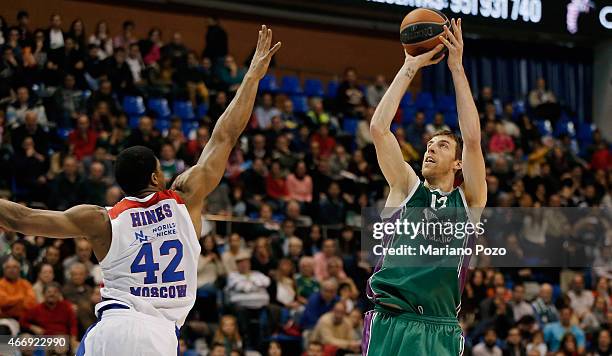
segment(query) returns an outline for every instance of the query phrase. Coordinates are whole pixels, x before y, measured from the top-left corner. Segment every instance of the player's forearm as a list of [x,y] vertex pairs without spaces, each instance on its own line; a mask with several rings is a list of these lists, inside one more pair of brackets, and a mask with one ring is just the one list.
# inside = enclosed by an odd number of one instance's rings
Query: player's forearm
[[[234,98],[220,118],[214,128],[212,135],[216,140],[229,142],[231,147],[233,147],[248,123],[250,119],[256,96],[259,80],[250,73],[247,72]],[[199,163],[206,157],[201,155]]]
[[464,69],[461,67],[457,68],[451,69],[456,95],[457,108],[458,112],[459,124],[462,138],[465,145],[472,146],[480,146],[481,142],[481,133],[479,117],[478,113]]
[[396,113],[402,98],[419,68],[415,63],[410,62],[406,62],[399,71],[378,105],[373,116],[370,126],[371,131],[374,136],[383,132],[389,131],[391,123]]
[[24,233],[23,229],[25,228],[26,224],[23,223],[27,221],[32,210],[19,204],[6,200],[0,199],[0,227],[7,230],[12,231]]

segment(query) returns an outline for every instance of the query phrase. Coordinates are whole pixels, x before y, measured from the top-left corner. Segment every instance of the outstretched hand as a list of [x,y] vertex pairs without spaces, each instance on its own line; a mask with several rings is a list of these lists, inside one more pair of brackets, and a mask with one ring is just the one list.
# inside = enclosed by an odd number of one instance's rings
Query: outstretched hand
[[440,40],[447,48],[449,52],[448,65],[451,70],[460,69],[462,68],[462,59],[464,43],[463,41],[461,25],[461,19],[457,20],[453,19],[451,21],[451,26],[453,31],[451,32],[447,26],[444,26],[444,30],[445,36],[439,36]]
[[249,72],[259,79],[263,78],[267,71],[272,57],[281,47],[281,42],[278,42],[270,49],[272,38],[272,30],[267,28],[266,25],[262,25],[259,35],[256,49],[249,68]]
[[407,51],[405,51],[406,58],[405,59],[405,64],[413,64],[417,66],[417,69],[438,63],[444,58],[445,54],[442,54],[437,57],[434,56],[438,55],[444,48],[443,44],[439,44],[431,50],[416,56],[409,55]]

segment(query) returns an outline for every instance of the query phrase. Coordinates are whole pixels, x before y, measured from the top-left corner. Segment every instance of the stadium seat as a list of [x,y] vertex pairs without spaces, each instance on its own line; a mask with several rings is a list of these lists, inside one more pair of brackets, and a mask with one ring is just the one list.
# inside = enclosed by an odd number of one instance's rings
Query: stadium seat
[[421,92],[417,94],[415,102],[415,107],[420,110],[431,109],[435,108],[433,97],[431,93],[427,92]]
[[195,138],[195,133],[199,126],[199,122],[197,121],[186,121],[188,122],[183,122],[182,127],[184,136],[188,139],[192,139]]
[[437,110],[441,112],[457,111],[456,110],[456,105],[455,96],[449,95],[441,95],[436,102]]
[[407,125],[405,124],[410,124],[414,119],[416,113],[416,109],[411,106],[409,106],[402,109],[402,124]]
[[457,129],[459,127],[458,122],[458,115],[456,110],[450,110],[452,111],[447,111],[443,113],[444,115],[445,120],[444,120],[447,125],[453,129]]
[[196,111],[197,119],[200,119],[207,115],[208,109],[208,105],[204,103],[200,103],[196,108]]
[[317,79],[306,79],[304,85],[304,94],[307,96],[311,97],[313,96],[322,97],[324,94],[323,86],[321,81]]
[[578,126],[577,137],[578,141],[582,143],[591,143],[593,139],[592,136],[595,129],[595,127],[593,124],[586,122],[580,122]]
[[518,100],[513,103],[513,109],[515,114],[518,115],[524,114],[526,111],[525,102],[522,100]]
[[123,100],[123,109],[128,116],[129,117],[140,116],[144,114],[146,110],[145,109],[143,98],[139,96],[125,96]]
[[359,121],[358,119],[352,118],[344,118],[342,121],[342,128],[345,133],[353,136],[356,134]]
[[156,118],[160,120],[168,120],[171,114],[169,107],[168,102],[165,98],[150,98],[148,101],[148,106],[149,110],[150,110],[156,114]]
[[534,124],[538,129],[541,135],[545,136],[549,136],[552,135],[553,131],[552,130],[552,126],[549,120],[536,120],[535,119]]
[[566,120],[562,119],[555,124],[554,132],[554,136],[556,137],[560,137],[562,135],[567,135],[571,137],[575,137],[576,133],[575,127],[573,122],[569,120],[565,119]]
[[404,109],[412,105],[412,95],[410,92],[406,92],[404,96],[402,98],[400,102],[400,108]]
[[300,86],[299,78],[296,76],[285,76],[282,78],[282,82],[280,91],[285,94],[290,95],[294,95],[301,94],[302,90]]
[[129,127],[133,129],[137,128],[139,123],[140,118],[135,116],[131,116],[133,117],[129,117]]
[[192,104],[190,101],[180,101],[178,100],[174,102],[173,107],[173,114],[179,117],[183,120],[194,120],[195,116]]
[[155,122],[155,128],[160,131],[163,132],[165,132],[170,126],[170,121],[166,119],[156,119]]
[[275,76],[271,74],[266,74],[260,81],[258,91],[261,92],[269,92],[274,93],[278,91],[278,89]]
[[328,81],[326,97],[329,98],[335,98],[337,94],[338,86],[339,88],[339,83],[336,81],[330,81],[329,83]]
[[293,103],[295,113],[305,113],[308,109],[307,97],[304,95],[295,95],[290,97]]

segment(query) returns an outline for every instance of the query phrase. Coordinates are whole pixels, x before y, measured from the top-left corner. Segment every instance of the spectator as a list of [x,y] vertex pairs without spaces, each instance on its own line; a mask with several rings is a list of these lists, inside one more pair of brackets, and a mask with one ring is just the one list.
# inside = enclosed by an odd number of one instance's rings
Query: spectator
[[106,61],[105,73],[113,88],[116,92],[122,96],[127,94],[131,91],[133,91],[134,79],[129,65],[126,61],[126,54],[127,50],[119,46],[114,52],[113,56],[108,58]]
[[96,26],[95,32],[90,35],[88,42],[91,45],[95,45],[98,50],[97,52],[97,56],[99,60],[103,60],[108,57],[112,56],[114,47],[113,46],[113,42],[110,36],[110,32],[106,21],[99,21]]
[[44,286],[44,300],[23,314],[20,319],[20,323],[23,329],[31,331],[34,335],[68,335],[73,351],[78,347],[77,334],[77,322],[75,313],[71,304],[67,301],[62,299],[61,286],[56,282],[50,282]]
[[27,245],[25,240],[20,239],[12,242],[11,247],[10,254],[7,255],[0,258],[0,265],[3,265],[5,261],[11,258],[18,262],[20,266],[20,276],[28,281],[32,279],[33,275],[33,271],[31,262],[27,259]]
[[107,178],[105,178],[105,167],[101,162],[95,161],[89,165],[89,174],[81,183],[79,187],[79,202],[101,206],[105,206],[105,201],[107,189],[111,185]]
[[439,112],[435,114],[435,115],[432,123],[426,125],[425,128],[425,132],[431,135],[437,132],[450,130],[450,128],[444,121],[444,115]]
[[46,46],[49,50],[54,51],[60,49],[64,47],[64,34],[61,27],[61,18],[59,14],[52,14],[50,18],[50,26],[47,30],[46,37]]
[[339,111],[345,115],[354,117],[361,115],[366,102],[364,93],[358,85],[357,71],[353,68],[346,68],[343,82],[339,85],[336,98]]
[[144,146],[150,148],[156,155],[159,154],[161,147],[161,141],[157,133],[154,129],[153,124],[153,120],[147,116],[142,116],[139,121],[138,128],[132,131],[130,135],[127,140],[128,147],[137,146]]
[[105,102],[108,106],[109,111],[114,114],[119,113],[119,105],[113,93],[113,88],[112,83],[108,80],[102,80],[99,85],[99,89],[92,94],[88,100],[87,105],[87,112],[92,114],[100,102]]
[[521,284],[515,284],[513,288],[513,292],[512,299],[510,303],[513,313],[515,322],[517,322],[521,319],[526,315],[533,316],[534,312],[532,307],[529,303],[525,301],[524,297],[525,291],[525,287]]
[[91,127],[89,118],[85,115],[80,115],[77,120],[77,127],[69,133],[68,140],[71,148],[70,149],[76,159],[80,161],[94,154],[98,135]]
[[333,307],[339,299],[337,295],[338,289],[337,283],[333,280],[328,280],[321,283],[321,290],[309,297],[303,314],[300,321],[300,324],[303,329],[312,329],[316,324],[316,323],[322,315],[332,310]]
[[167,182],[169,182],[176,177],[186,170],[185,162],[181,159],[176,159],[176,152],[175,148],[172,144],[166,143],[161,146],[160,163],[161,169]]
[[496,130],[495,134],[491,138],[489,145],[489,152],[497,154],[509,154],[513,152],[515,148],[514,142],[511,136],[507,134],[505,129],[501,123],[496,124]]
[[426,133],[425,114],[421,110],[415,114],[414,121],[408,125],[406,135],[408,140],[415,148],[419,152],[423,152],[425,146],[423,142]]
[[24,47],[29,46],[33,40],[32,32],[30,30],[29,26],[30,20],[29,13],[21,9],[17,14],[16,18],[17,20],[17,27],[19,31],[19,46]]
[[208,26],[206,36],[205,35],[206,46],[202,54],[203,57],[210,58],[215,64],[218,58],[224,58],[228,53],[228,39],[227,34],[219,22],[217,17],[214,16],[207,18],[207,22]]
[[495,101],[492,88],[489,86],[483,86],[477,100],[477,105],[478,111],[483,114],[486,110],[487,105],[493,105],[494,108]]
[[258,237],[255,242],[253,250],[253,254],[251,258],[251,265],[254,271],[258,271],[265,275],[269,275],[271,270],[272,271],[277,269],[277,262],[272,253],[269,239],[266,237]]
[[86,284],[87,272],[87,267],[82,263],[78,262],[71,265],[69,270],[70,274],[69,279],[63,287],[62,291],[65,298],[76,306],[77,319],[79,322],[79,335],[88,327],[91,318],[89,313],[90,313],[93,307],[91,297],[93,293],[93,289],[90,285]]
[[75,42],[75,46],[76,50],[80,52],[84,52],[86,48],[86,40],[85,27],[82,19],[78,18],[72,22],[69,30],[67,36],[73,38]]
[[573,310],[580,319],[590,310],[593,305],[594,301],[593,293],[589,290],[585,290],[584,281],[584,277],[581,275],[576,275],[573,279],[572,284],[572,288],[567,294],[569,297],[571,302],[570,305]]
[[15,176],[16,180],[15,185],[18,190],[17,197],[31,201],[35,201],[40,200],[45,195],[43,190],[46,183],[45,173],[48,168],[48,163],[46,157],[35,149],[35,143],[32,137],[26,136],[23,140],[19,151],[16,152],[13,161],[16,171]]
[[[218,76],[225,90],[232,94],[236,92],[246,73],[245,69],[238,66],[233,56],[227,55],[223,64],[218,70],[217,76]],[[276,108],[276,112],[280,113]],[[264,98],[265,101],[265,95]]]
[[352,331],[352,325],[347,316],[346,310],[343,303],[336,303],[331,311],[324,314],[320,317],[311,335],[311,339],[321,342],[324,346],[324,348],[336,350],[336,354],[354,353],[359,353],[361,341],[354,338]]
[[262,130],[266,130],[270,128],[272,123],[272,118],[276,116],[280,116],[281,112],[277,108],[273,106],[273,99],[272,95],[268,93],[263,93],[261,104],[256,107],[253,112],[255,117],[257,121],[257,127]]
[[230,353],[235,350],[242,350],[243,348],[242,339],[239,332],[236,317],[232,315],[225,315],[221,318],[220,326],[216,331],[213,338],[213,345],[223,345],[225,351],[220,355],[226,355]]
[[315,142],[318,144],[320,151],[320,155],[323,157],[328,157],[332,154],[334,149],[336,145],[336,141],[330,134],[329,130],[329,126],[325,124],[321,124],[317,132],[312,135],[311,142]]
[[334,120],[330,114],[326,111],[323,104],[323,100],[320,98],[314,97],[310,99],[309,107],[310,107],[306,114],[308,126],[312,127],[317,128],[321,125],[334,125]]
[[12,255],[2,263],[3,270],[3,276],[0,280],[0,319],[5,318],[12,318],[18,320],[23,316],[26,311],[36,305],[36,298],[31,284],[27,280],[20,277],[21,272],[19,262]]
[[78,172],[78,161],[72,156],[66,156],[63,161],[62,172],[50,182],[49,203],[50,207],[57,210],[66,210],[78,204],[78,188],[81,178]]
[[35,100],[31,99],[29,89],[24,86],[17,87],[17,97],[15,101],[9,105],[6,111],[7,123],[15,127],[25,122],[26,113],[31,112],[35,113],[37,117],[37,121],[42,127],[47,128],[49,124],[47,118],[44,107],[38,104]]
[[143,79],[143,73],[145,66],[140,50],[138,43],[134,43],[130,44],[128,54],[125,60],[130,71],[133,81],[136,86],[140,86],[144,84]]
[[610,335],[610,330],[602,329],[598,334],[595,340],[596,340],[593,346],[593,356],[607,356],[612,354],[612,345]]
[[96,284],[102,282],[100,266],[92,262],[93,252],[91,244],[87,239],[79,239],[75,240],[76,250],[75,254],[65,259],[63,263],[64,270],[67,271],[65,277],[68,278],[73,274],[72,266],[76,264],[82,264],[86,270],[85,279]]
[[373,139],[370,132],[370,124],[375,108],[370,106],[366,109],[365,114],[365,118],[359,121],[356,134],[356,141],[357,145],[361,150],[365,147],[373,144]]
[[503,351],[503,356],[527,356],[527,351],[525,347],[521,342],[521,337],[520,332],[517,328],[513,328],[509,330],[508,335],[506,342],[506,346]]
[[240,235],[236,233],[232,233],[228,238],[229,244],[229,249],[226,249],[223,253],[221,258],[225,269],[228,274],[232,272],[238,272],[236,257],[243,255],[242,242]]
[[214,235],[209,234],[200,240],[202,247],[198,262],[198,294],[207,293],[211,293],[216,296],[217,292],[217,286],[221,278],[225,277],[226,273],[225,269],[218,252]]
[[60,258],[60,251],[58,247],[53,245],[50,245],[45,248],[42,254],[42,258],[41,263],[46,263],[52,266],[53,270],[54,280],[63,285],[64,279],[64,273],[63,264]]
[[541,325],[559,321],[559,314],[553,302],[552,298],[553,290],[550,284],[545,283],[540,286],[539,296],[532,304],[534,309],[535,315]]
[[542,104],[551,103],[556,103],[556,97],[552,91],[546,89],[546,83],[543,78],[539,78],[536,82],[536,88],[530,91],[529,96],[529,103],[532,108],[536,108]]
[[538,356],[546,356],[548,349],[546,344],[544,340],[544,335],[541,330],[537,330],[533,335],[531,342],[528,343],[526,349],[529,355],[534,352]]
[[573,313],[572,309],[568,307],[561,308],[559,321],[548,323],[544,328],[544,337],[550,351],[555,352],[560,349],[564,349],[564,337],[567,333],[571,333],[575,339],[574,341],[577,345],[578,352],[580,353],[584,352],[585,346],[585,336],[583,331],[577,326],[571,324],[571,320]]
[[264,274],[258,271],[251,271],[250,255],[244,251],[236,257],[236,262],[238,267],[238,271],[229,273],[226,291],[230,305],[235,310],[241,334],[247,336],[245,342],[247,346],[254,346],[259,334],[259,330],[255,330],[249,329],[249,320],[252,318],[258,318],[265,309],[270,304],[270,297],[266,289],[270,286],[270,278]]
[[64,78],[63,85],[54,92],[53,97],[54,102],[57,113],[57,124],[61,127],[72,127],[73,120],[76,121],[80,114],[84,113],[85,109],[85,104],[83,98],[83,92],[75,87],[76,82],[73,74],[66,74]]
[[295,168],[295,172],[288,175],[287,179],[287,183],[288,197],[299,202],[304,203],[304,202],[308,203],[312,201],[312,178],[307,174],[307,170],[305,162],[301,161],[297,163]]
[[373,108],[377,107],[380,101],[387,90],[389,86],[386,82],[385,77],[380,74],[376,76],[374,83],[367,87],[367,93],[366,97],[368,105]]
[[185,65],[188,52],[188,50],[183,43],[182,36],[180,32],[174,32],[172,36],[172,41],[167,44],[161,48],[161,53],[162,57],[170,58],[174,67],[177,68]]
[[140,53],[142,56],[144,64],[148,66],[152,65],[161,59],[161,49],[164,45],[162,39],[162,33],[161,29],[157,27],[154,27],[149,30],[147,39],[141,40],[138,42]]
[[325,198],[319,201],[319,222],[323,224],[336,225],[342,224],[345,222],[346,204],[345,200],[340,194],[342,193],[339,184],[335,182],[330,183],[330,184]]
[[33,288],[36,297],[37,303],[44,303],[44,290],[45,286],[54,281],[55,278],[54,273],[53,266],[47,263],[42,263],[37,267],[38,271],[37,278],[32,288]]
[[497,344],[497,335],[494,329],[487,329],[484,335],[484,340],[475,346],[472,351],[472,356],[502,356],[502,352],[501,348]]
[[113,40],[113,48],[117,49],[122,47],[124,50],[128,48],[130,44],[138,42],[134,34],[135,27],[135,23],[131,20],[125,20],[122,25],[122,33],[116,36]]

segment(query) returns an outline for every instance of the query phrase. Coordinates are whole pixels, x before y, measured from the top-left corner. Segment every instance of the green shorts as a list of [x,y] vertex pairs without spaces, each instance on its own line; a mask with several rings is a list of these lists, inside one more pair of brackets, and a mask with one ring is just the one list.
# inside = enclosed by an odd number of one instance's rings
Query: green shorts
[[459,356],[463,354],[464,342],[461,328],[456,318],[452,317],[435,317],[403,312],[399,313],[377,306],[375,310],[367,312],[365,316],[362,346],[362,355],[367,356],[423,356],[427,355],[444,356]]

